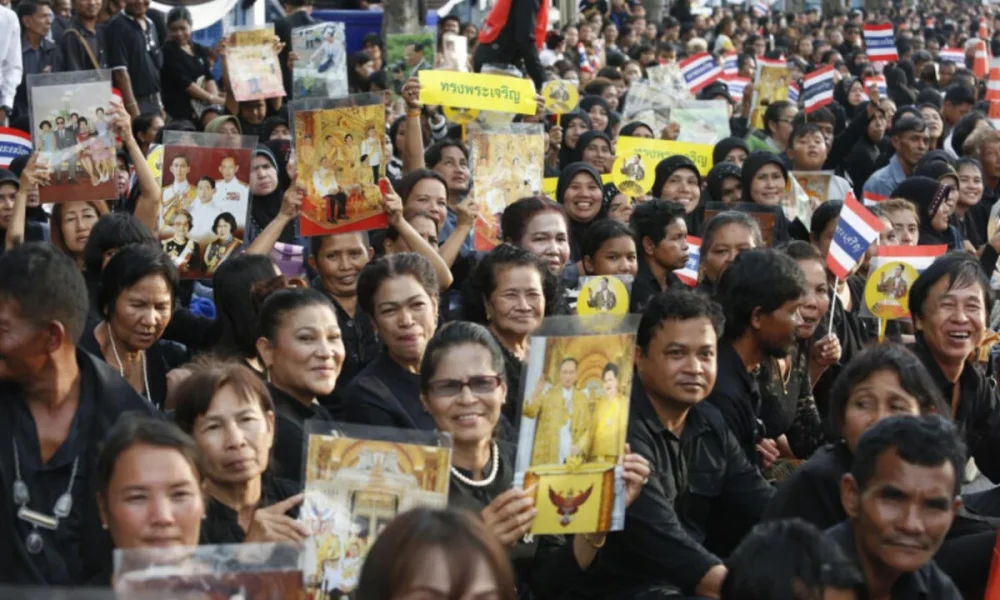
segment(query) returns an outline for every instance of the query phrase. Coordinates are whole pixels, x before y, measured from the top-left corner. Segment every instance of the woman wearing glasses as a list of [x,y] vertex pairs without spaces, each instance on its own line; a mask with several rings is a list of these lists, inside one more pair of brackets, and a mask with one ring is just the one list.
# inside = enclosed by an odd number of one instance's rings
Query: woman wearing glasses
[[[541,536],[533,541],[527,535],[537,514],[531,492],[513,487],[514,465],[514,447],[495,438],[507,387],[503,354],[495,338],[482,326],[467,322],[454,322],[441,329],[427,345],[420,370],[421,401],[439,429],[452,434],[454,440],[449,497],[451,507],[473,511],[481,516],[486,525],[507,548],[516,572],[519,590],[532,589],[537,598],[559,597],[568,585],[592,563],[605,539],[605,534],[579,535],[566,538],[559,536]],[[647,459],[628,453],[624,459],[627,506],[637,497],[650,472]]]

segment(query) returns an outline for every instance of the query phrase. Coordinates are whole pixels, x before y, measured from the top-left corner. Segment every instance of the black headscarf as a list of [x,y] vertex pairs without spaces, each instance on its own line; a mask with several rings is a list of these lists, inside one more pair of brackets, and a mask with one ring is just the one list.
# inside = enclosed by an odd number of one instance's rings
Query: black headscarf
[[662,160],[656,165],[654,182],[651,191],[651,195],[655,198],[661,198],[662,189],[669,178],[676,171],[682,169],[688,169],[693,171],[697,175],[699,186],[701,185],[701,176],[695,163],[687,157],[682,155],[673,155]]
[[[268,159],[274,166],[277,172],[277,178],[278,184],[275,190],[269,194],[263,196],[251,195],[251,218],[256,228],[261,232],[279,213],[284,192],[290,183],[287,173],[287,163],[290,152],[290,143],[286,140],[273,140],[256,147],[254,156],[262,156]],[[296,238],[296,223],[292,222],[282,232],[279,241],[286,243],[293,243]]]
[[593,106],[598,105],[602,106],[605,110],[608,116],[608,123],[604,131],[610,135],[612,124],[612,111],[609,105],[605,99],[599,96],[591,95],[587,95],[582,98],[579,105],[580,110],[585,113],[589,113],[589,111]]
[[573,162],[561,170],[557,184],[556,195],[556,200],[559,204],[563,204],[565,194],[574,177],[582,172],[589,174],[602,189],[602,205],[597,215],[590,222],[582,223],[577,221],[567,214],[569,225],[571,261],[580,260],[582,244],[590,225],[606,217],[607,213],[607,205],[603,203],[603,186],[600,173],[591,165],[581,162]]
[[934,179],[924,176],[912,176],[902,181],[892,192],[891,197],[907,199],[917,207],[920,219],[919,228],[919,245],[932,245],[947,244],[950,250],[956,247],[956,230],[950,225],[943,231],[935,231],[931,224],[932,219],[951,192],[952,185],[940,183]]
[[288,120],[281,116],[276,115],[267,118],[259,125],[259,140],[261,144],[269,141],[271,135],[276,128],[280,126],[284,126],[288,129]]
[[633,137],[636,130],[640,127],[645,127],[655,136],[652,127],[641,121],[632,121],[622,126],[619,132],[619,137]]
[[713,150],[713,165],[717,165],[725,161],[725,157],[732,149],[739,148],[743,149],[749,155],[749,147],[744,139],[737,137],[728,137],[719,141],[715,146]]
[[591,130],[581,134],[572,157],[572,162],[584,162],[584,151],[589,143],[595,139],[604,139],[608,144],[609,149],[614,148],[610,137],[605,131]]
[[704,196],[709,201],[722,202],[721,191],[722,182],[729,177],[733,177],[742,182],[741,169],[738,165],[727,161],[723,161],[716,164],[710,171],[706,179],[706,188]]
[[787,183],[789,175],[787,168],[779,156],[771,152],[758,150],[749,153],[742,167],[742,197],[744,202],[754,202],[751,196],[751,182],[759,170],[768,164],[774,164],[779,166]]
[[561,144],[559,156],[559,165],[560,169],[575,161],[574,160],[576,146],[570,147],[565,140],[565,135],[569,125],[575,120],[582,120],[586,125],[588,130],[592,129],[592,124],[589,115],[581,111],[577,110],[572,112],[561,115],[559,119],[559,124],[563,131],[563,143]]

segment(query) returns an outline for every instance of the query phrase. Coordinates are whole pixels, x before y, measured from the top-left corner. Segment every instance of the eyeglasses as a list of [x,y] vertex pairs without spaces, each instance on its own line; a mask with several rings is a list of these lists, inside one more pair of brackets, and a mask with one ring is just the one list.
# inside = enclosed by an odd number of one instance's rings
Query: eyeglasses
[[480,395],[490,394],[496,390],[501,385],[502,377],[498,375],[481,375],[471,377],[467,380],[447,379],[436,380],[428,383],[427,389],[430,396],[437,398],[450,398],[459,395],[464,387],[468,387],[473,394]]

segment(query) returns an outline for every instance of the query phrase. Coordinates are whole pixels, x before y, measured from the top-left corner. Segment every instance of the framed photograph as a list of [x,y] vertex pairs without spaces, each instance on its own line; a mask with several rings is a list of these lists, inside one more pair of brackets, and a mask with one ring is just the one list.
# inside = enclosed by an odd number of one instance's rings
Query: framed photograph
[[451,439],[449,435],[421,431],[308,421],[305,463],[305,497],[298,518],[309,530],[302,566],[307,592],[314,597],[341,597],[356,588],[366,553],[386,525],[398,514],[419,506],[443,508],[447,503],[451,458]]
[[240,102],[286,96],[277,53],[274,49],[275,34],[272,23],[262,28],[236,28],[227,33],[228,45],[226,52],[226,59],[228,70],[231,75],[230,84],[236,100]]
[[292,33],[292,50],[298,57],[293,69],[293,94],[294,98],[327,97],[336,98],[348,95],[344,22],[325,22],[295,29]]
[[117,197],[115,177],[116,167],[116,152],[108,116],[112,95],[111,74],[109,70],[27,75],[34,149],[40,153],[39,161],[49,166],[52,176],[50,185],[39,187],[40,202],[45,203],[112,199]]
[[167,131],[164,135],[162,179],[162,197],[159,234],[164,251],[172,258],[182,278],[195,279],[210,278],[221,263],[234,254],[243,246],[250,203],[249,180],[256,138],[247,135],[236,139],[231,136],[213,134]]
[[386,72],[390,81],[390,87],[394,93],[399,94],[403,86],[410,77],[415,77],[419,71],[434,68],[436,49],[436,35],[432,30],[414,34],[389,34],[386,38]]

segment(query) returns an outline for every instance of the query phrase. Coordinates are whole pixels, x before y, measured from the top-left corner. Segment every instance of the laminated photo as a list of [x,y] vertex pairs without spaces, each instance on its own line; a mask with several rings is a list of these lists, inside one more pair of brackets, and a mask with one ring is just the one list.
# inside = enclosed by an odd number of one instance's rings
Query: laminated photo
[[726,100],[719,100],[688,100],[680,101],[670,112],[670,121],[678,123],[680,127],[680,131],[677,141],[714,145],[721,140],[730,136],[729,114]]
[[306,425],[309,435],[306,442],[305,497],[298,518],[310,532],[302,558],[302,568],[307,592],[313,597],[343,598],[357,586],[364,559],[380,533],[399,514],[415,507],[444,508],[447,504],[451,457],[451,437],[430,432],[309,421]]
[[226,63],[230,78],[230,84],[236,100],[240,102],[285,96],[282,74],[274,44],[275,37],[273,25],[262,28],[235,29],[228,34],[228,45],[226,49]]
[[423,32],[414,34],[389,34],[386,38],[386,72],[390,81],[390,88],[396,95],[400,94],[403,86],[411,77],[416,77],[420,70],[434,69],[436,49],[436,35],[432,32]]
[[110,70],[66,73],[28,75],[28,82],[32,135],[40,163],[48,165],[51,173],[51,184],[39,187],[40,202],[84,201],[112,199],[117,197],[115,177],[116,161],[114,139],[108,114],[112,97]]
[[295,29],[292,33],[292,50],[298,58],[293,67],[293,96],[297,98],[318,97],[342,97],[348,95],[345,38],[345,28],[342,22],[326,22]]

